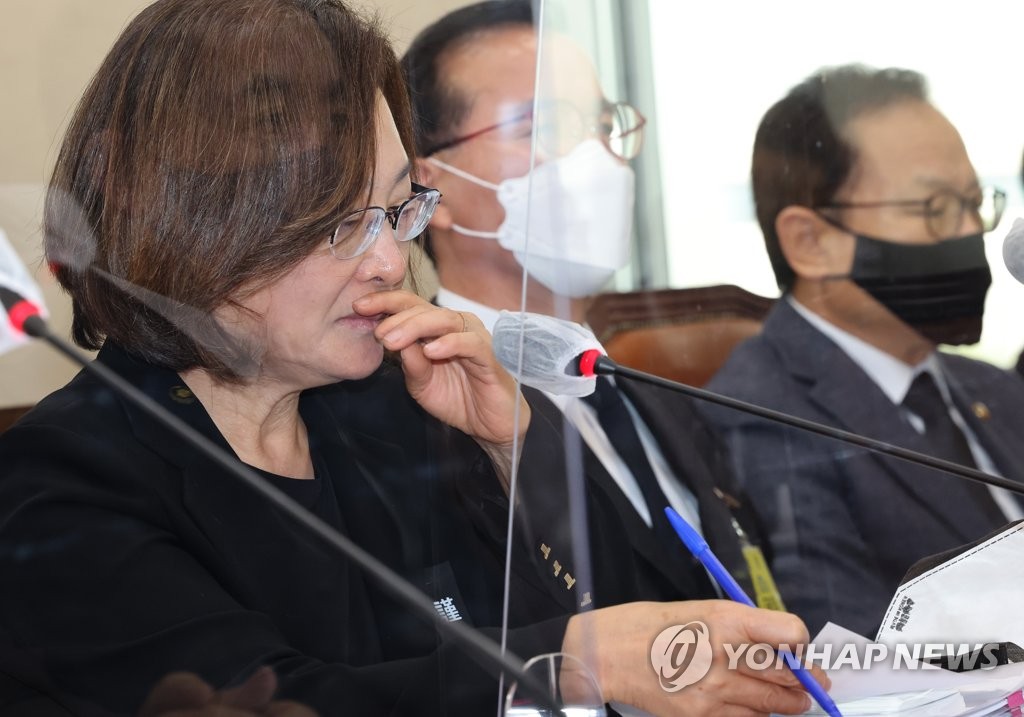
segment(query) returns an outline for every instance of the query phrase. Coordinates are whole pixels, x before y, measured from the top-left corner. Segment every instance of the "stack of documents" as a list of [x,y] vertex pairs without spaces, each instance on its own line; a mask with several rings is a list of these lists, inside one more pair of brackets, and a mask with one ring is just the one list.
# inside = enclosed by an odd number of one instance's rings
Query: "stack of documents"
[[[943,556],[932,565],[914,571],[894,595],[875,642],[830,623],[812,641],[816,655],[829,654],[829,659],[823,660],[833,685],[830,694],[844,717],[860,715],[888,715],[954,717],[977,715],[1011,715],[1021,717],[1024,700],[1024,662],[954,672],[927,664],[926,656],[974,654],[980,665],[996,662],[978,647],[992,643],[1024,644],[1024,616],[1017,607],[1024,588],[1024,522],[1019,522],[953,555]],[[806,714],[823,714],[817,706]],[[849,660],[836,660],[839,655],[849,656]]]
[[[965,717],[973,715],[1012,715],[1014,706],[1019,708],[1021,691],[1024,687],[1024,662],[958,673],[900,657],[897,665],[895,651],[887,648],[882,659],[872,659],[866,666],[862,660],[855,669],[849,665],[827,671],[832,683],[831,695],[844,717],[863,715],[895,715],[919,717]],[[830,623],[812,641],[816,648],[831,644],[833,656],[841,650],[851,651],[848,645],[856,645],[855,654],[875,657],[882,654],[881,645],[875,643],[875,649],[869,652],[870,640]],[[807,715],[825,714],[816,705]]]

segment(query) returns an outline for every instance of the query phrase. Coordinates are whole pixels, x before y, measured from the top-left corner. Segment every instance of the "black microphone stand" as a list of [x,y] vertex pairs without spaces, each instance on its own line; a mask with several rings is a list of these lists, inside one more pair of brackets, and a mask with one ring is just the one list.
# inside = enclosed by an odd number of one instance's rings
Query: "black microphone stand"
[[480,659],[482,666],[499,679],[505,672],[545,708],[556,714],[562,714],[549,690],[523,670],[524,661],[510,652],[503,652],[497,644],[477,631],[458,622],[451,622],[440,615],[425,595],[347,537],[338,532],[237,460],[230,456],[194,429],[102,363],[90,359],[51,331],[43,319],[37,314],[25,318],[21,327],[27,335],[41,339],[97,377],[106,385],[192,445],[221,468],[246,484],[349,559],[412,610]]
[[620,365],[602,354],[595,360],[593,372],[602,375],[611,375],[657,386],[703,400],[850,444],[876,451],[909,462],[929,467],[960,477],[987,485],[1003,488],[1019,495],[1024,495],[1024,486],[1014,481],[882,441],[787,414],[685,384],[666,379]]

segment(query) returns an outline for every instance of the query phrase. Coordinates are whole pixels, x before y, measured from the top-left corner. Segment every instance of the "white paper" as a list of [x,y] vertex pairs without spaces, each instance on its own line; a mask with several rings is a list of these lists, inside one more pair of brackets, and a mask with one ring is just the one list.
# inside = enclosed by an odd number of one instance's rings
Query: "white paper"
[[[899,669],[894,668],[893,647],[886,646],[886,659],[871,662],[869,669],[830,669],[826,671],[832,682],[830,693],[843,717],[856,717],[860,715],[899,715],[906,717],[957,717],[1009,714],[1006,704],[1007,696],[1024,688],[1024,663],[1009,664],[991,669],[958,673],[912,660],[902,660]],[[828,644],[834,652],[853,644],[863,652],[871,643],[869,639],[829,622],[811,642],[821,651]],[[806,715],[819,715],[823,712],[815,705]]]

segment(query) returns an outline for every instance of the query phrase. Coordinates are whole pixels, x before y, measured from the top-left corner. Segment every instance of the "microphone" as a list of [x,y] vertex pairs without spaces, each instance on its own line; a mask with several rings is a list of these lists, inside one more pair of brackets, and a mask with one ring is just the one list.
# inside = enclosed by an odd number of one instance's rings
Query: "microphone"
[[[673,381],[617,364],[607,356],[592,333],[575,323],[537,314],[502,312],[502,318],[506,319],[495,324],[493,346],[499,362],[526,385],[541,389],[533,377],[545,369],[553,371],[543,382],[551,393],[566,395],[587,395],[557,390],[564,387],[578,391],[580,381],[593,380],[596,375],[611,375],[652,385],[779,423],[940,471],[979,483],[1006,489],[1019,495],[1024,495],[1024,486],[1014,481],[882,441],[767,408],[700,388]],[[562,365],[550,357],[557,356],[559,362],[569,345],[577,346],[581,330],[590,336],[590,344]],[[523,330],[521,362],[518,353],[509,354],[509,346],[517,345],[518,337],[509,334]],[[536,362],[526,348],[538,350],[541,357]]]
[[[159,422],[225,471],[243,482],[360,568],[393,596],[481,661],[482,666],[500,680],[506,673],[553,714],[562,713],[547,689],[524,669],[524,662],[478,631],[457,621],[452,622],[441,616],[427,596],[346,536],[337,531],[194,429],[102,363],[90,359],[50,330],[36,305],[8,286],[0,283],[0,301],[15,331],[44,341],[98,378],[112,390]],[[0,265],[0,282],[6,277]]]
[[[512,312],[502,310],[492,330],[492,347],[500,363],[512,374],[521,376],[522,383],[550,393],[580,397],[592,394],[596,389],[596,379],[592,367],[597,356],[604,353],[592,332],[582,325],[541,314],[525,312]],[[589,357],[581,362],[583,356]]]
[[0,290],[6,289],[13,292],[20,297],[30,297],[22,302],[15,301],[10,297],[1,297],[0,301],[9,315],[9,324],[5,324],[6,330],[0,328],[0,354],[29,342],[29,338],[21,327],[27,317],[36,314],[47,315],[42,300],[41,291],[29,272],[19,259],[14,249],[7,240],[5,234],[0,229]]
[[1017,281],[1024,284],[1024,219],[1017,218],[1004,240],[1003,247],[1003,259],[1008,270]]

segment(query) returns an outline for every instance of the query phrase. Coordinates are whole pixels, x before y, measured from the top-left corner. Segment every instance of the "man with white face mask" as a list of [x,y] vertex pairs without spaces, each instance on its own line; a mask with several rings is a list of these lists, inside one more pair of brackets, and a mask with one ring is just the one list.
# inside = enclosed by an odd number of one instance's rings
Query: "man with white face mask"
[[[529,3],[506,0],[476,4],[449,14],[419,34],[403,58],[417,124],[418,179],[441,190],[444,198],[431,220],[428,250],[440,278],[437,304],[478,315],[490,329],[501,310],[520,310],[526,269],[526,310],[583,321],[588,303],[629,260],[634,178],[628,163],[640,149],[644,119],[634,107],[603,98],[590,58],[565,38],[547,38],[544,47],[545,66],[558,70],[542,80],[541,99],[534,108],[538,40]],[[700,530],[725,564],[748,586],[759,555],[752,511],[739,499],[718,446],[687,399],[654,388],[605,382],[598,407],[585,400],[525,391],[532,408],[532,421],[520,466],[519,517],[538,568],[568,612],[640,600],[686,600],[719,597],[704,571],[683,555],[681,542],[667,533],[663,507],[670,504]],[[563,446],[580,437],[589,529],[585,547],[573,541],[566,479],[531,470],[531,455],[542,450],[563,452],[569,467],[579,454]],[[592,588],[577,580],[580,548],[591,553]],[[536,166],[531,170],[531,139],[536,134]],[[758,594],[764,606],[777,596],[769,590]],[[621,421],[607,418],[617,410]]]

